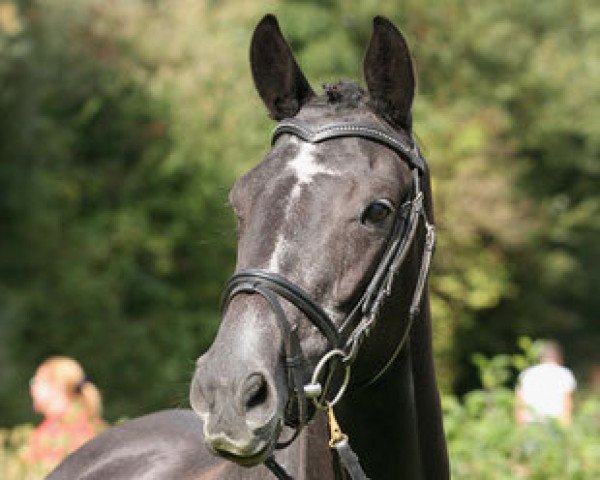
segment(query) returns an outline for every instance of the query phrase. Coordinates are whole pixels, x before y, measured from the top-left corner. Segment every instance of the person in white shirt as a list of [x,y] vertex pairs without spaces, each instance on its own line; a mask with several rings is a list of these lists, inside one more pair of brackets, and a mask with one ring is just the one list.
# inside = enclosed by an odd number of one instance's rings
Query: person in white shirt
[[545,341],[540,358],[541,363],[526,369],[521,373],[516,391],[515,406],[516,423],[523,424],[543,421],[549,418],[556,418],[564,425],[570,424],[573,410],[572,394],[576,387],[576,381],[571,370],[561,365],[563,361],[562,351],[558,343],[554,341]]

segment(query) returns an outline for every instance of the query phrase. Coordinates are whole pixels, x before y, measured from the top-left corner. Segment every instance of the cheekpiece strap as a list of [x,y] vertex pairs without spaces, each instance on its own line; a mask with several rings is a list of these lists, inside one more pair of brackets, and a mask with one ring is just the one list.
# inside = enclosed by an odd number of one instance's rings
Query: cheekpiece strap
[[314,129],[303,121],[295,118],[282,120],[275,128],[272,135],[272,144],[274,144],[277,138],[284,133],[289,133],[311,143],[318,143],[330,139],[345,137],[360,137],[383,144],[403,157],[411,167],[416,168],[423,172],[425,171],[425,162],[414,139],[409,143],[391,131],[385,131],[379,126],[367,123],[334,122]]

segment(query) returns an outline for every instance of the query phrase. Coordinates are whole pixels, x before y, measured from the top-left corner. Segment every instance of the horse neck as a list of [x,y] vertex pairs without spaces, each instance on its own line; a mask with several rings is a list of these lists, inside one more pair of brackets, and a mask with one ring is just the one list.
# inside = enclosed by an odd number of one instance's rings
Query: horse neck
[[360,459],[361,464],[371,478],[382,479],[394,479],[403,478],[422,479],[418,429],[418,422],[413,383],[411,352],[409,344],[401,352],[385,374],[372,386],[350,390],[337,409],[338,418],[343,431],[348,434],[351,446]]
[[450,471],[448,455],[443,426],[443,418],[438,388],[435,375],[432,346],[432,329],[428,294],[425,290],[420,314],[412,328],[410,340],[414,395],[419,435],[419,442],[424,478],[445,480],[450,478]]
[[[409,338],[401,352],[385,374],[371,386],[349,390],[343,401],[336,410],[343,430],[349,435],[351,445],[371,478],[382,479],[408,478],[413,479],[442,480],[450,478],[448,460],[439,395],[435,376],[431,343],[431,324],[428,297],[425,292],[420,313],[415,319]],[[382,323],[391,319],[382,319]]]

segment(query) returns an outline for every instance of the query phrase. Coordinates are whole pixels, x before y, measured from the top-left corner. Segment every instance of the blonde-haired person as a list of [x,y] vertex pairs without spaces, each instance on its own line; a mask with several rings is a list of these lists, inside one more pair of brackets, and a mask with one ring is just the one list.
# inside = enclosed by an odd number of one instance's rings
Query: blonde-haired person
[[24,453],[26,462],[44,471],[50,471],[68,455],[97,434],[105,425],[101,416],[102,405],[101,396],[96,386],[88,380],[82,367],[76,360],[62,356],[56,356],[46,360],[40,365],[31,381],[30,389],[34,410],[43,415],[44,419],[32,432]]

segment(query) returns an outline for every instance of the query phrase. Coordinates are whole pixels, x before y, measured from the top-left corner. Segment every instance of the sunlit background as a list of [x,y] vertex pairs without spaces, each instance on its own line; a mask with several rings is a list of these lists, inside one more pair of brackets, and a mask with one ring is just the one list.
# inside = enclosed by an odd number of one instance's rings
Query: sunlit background
[[600,3],[590,0],[449,1],[419,0],[391,1],[361,0],[282,1],[236,0],[0,0],[0,422],[3,450],[0,459],[0,479],[23,432],[15,426],[35,423],[28,382],[38,364],[49,355],[66,354],[79,360],[103,392],[106,420],[113,422],[163,408],[187,405],[187,387],[196,357],[207,348],[217,328],[220,291],[235,261],[235,226],[226,198],[233,179],[263,158],[273,126],[253,89],[247,51],[253,27],[265,13],[275,12],[301,66],[317,91],[324,82],[342,78],[362,80],[362,59],[376,13],[388,16],[405,34],[413,53],[419,80],[414,109],[415,132],[432,169],[439,240],[430,281],[438,375],[447,411],[447,425],[455,478],[508,478],[535,473],[535,465],[514,470],[522,455],[506,427],[511,407],[510,391],[532,348],[521,336],[557,338],[565,348],[566,363],[577,376],[576,416],[568,448],[551,449],[540,478],[600,478],[600,393]]

